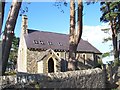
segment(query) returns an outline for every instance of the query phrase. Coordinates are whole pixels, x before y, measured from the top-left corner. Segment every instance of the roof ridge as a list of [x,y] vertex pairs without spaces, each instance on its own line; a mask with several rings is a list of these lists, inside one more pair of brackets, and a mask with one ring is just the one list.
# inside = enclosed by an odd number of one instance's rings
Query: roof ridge
[[59,34],[64,35],[68,35],[70,34],[60,33],[56,32],[46,31],[35,29],[37,30],[32,29],[28,29],[28,30],[40,32],[49,33]]

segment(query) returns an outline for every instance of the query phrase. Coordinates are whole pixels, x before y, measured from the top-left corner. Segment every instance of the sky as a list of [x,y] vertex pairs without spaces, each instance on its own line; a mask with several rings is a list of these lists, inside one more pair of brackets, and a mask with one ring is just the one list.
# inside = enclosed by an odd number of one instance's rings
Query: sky
[[[55,6],[55,2],[31,2],[30,4],[24,3],[22,3],[22,5],[21,9],[25,9],[26,5],[28,7],[28,11],[29,12],[25,13],[28,17],[28,27],[29,29],[33,29],[37,30],[46,31],[62,33],[69,34],[70,18],[69,2],[65,7],[62,3],[62,7],[59,8]],[[106,23],[104,23],[100,22],[100,18],[101,14],[100,9],[100,4],[98,3],[93,4],[89,5],[88,6],[85,2],[84,4],[83,11],[83,32],[82,37],[83,39],[88,41],[89,42],[99,50],[103,53],[107,51],[110,51],[111,49],[109,45],[111,44],[111,42],[107,43],[101,43],[103,42],[103,38],[109,36],[109,35],[104,33],[101,29],[109,28],[109,25]],[[18,38],[20,36],[21,28],[21,22],[22,18],[19,14],[15,30],[15,34]],[[5,16],[6,19],[7,17],[8,12],[10,5],[10,3],[6,3]],[[6,20],[4,18],[4,26]],[[63,9],[64,13],[60,11],[62,11]]]

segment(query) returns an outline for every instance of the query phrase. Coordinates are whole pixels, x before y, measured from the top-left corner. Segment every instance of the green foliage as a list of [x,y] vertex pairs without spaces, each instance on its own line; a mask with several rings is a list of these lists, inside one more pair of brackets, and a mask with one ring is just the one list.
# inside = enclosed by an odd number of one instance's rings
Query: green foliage
[[112,38],[110,37],[106,37],[108,38],[104,38],[102,43],[104,43],[112,40]]
[[[120,12],[119,14],[120,10],[119,8],[120,6],[120,0],[117,1],[119,2],[101,2],[101,8],[100,9],[102,13],[102,15],[100,19],[100,21],[105,22],[105,23],[108,22],[110,23],[112,32],[112,35],[115,36],[118,34],[118,30],[120,29],[120,23],[119,25],[120,21]],[[116,49],[117,45],[118,44],[114,44],[118,42],[116,40],[114,36],[113,39],[112,43],[113,41],[113,50],[118,50]],[[104,38],[103,43],[107,42],[111,40],[112,40],[112,38],[110,37],[106,37],[108,38]],[[104,31],[105,33],[109,33],[107,32],[111,29],[105,29],[101,30]],[[107,53],[106,52],[103,56],[103,57],[108,56],[110,55]],[[115,52],[114,54],[116,54]]]
[[110,90],[120,90],[116,88],[112,89]]
[[18,48],[19,42],[19,38],[14,36],[12,43],[12,47],[10,52],[9,59],[11,61],[14,63],[15,66],[17,62],[17,58]]
[[117,58],[113,61],[108,61],[107,63],[113,67],[118,66],[120,66],[120,62]]
[[12,43],[12,47],[14,50],[18,50],[19,40],[19,38],[15,36],[14,37]]
[[40,88],[39,83],[36,83],[35,85],[35,89],[36,89],[40,90],[38,89]]
[[14,71],[10,71],[12,72],[5,72],[5,75],[16,75],[16,72]]
[[[109,37],[104,38],[102,43],[105,43],[112,40],[112,37],[108,36]],[[100,29],[105,32],[104,33],[110,34],[109,33],[109,31],[112,29],[108,28],[104,28],[106,29]]]
[[113,61],[109,61],[106,63],[112,66],[114,66],[114,62]]
[[114,60],[114,66],[120,66],[120,60],[119,62],[116,58],[116,60]]
[[98,67],[98,68],[102,68],[103,63],[101,59],[99,60],[98,61],[98,62],[95,68]]
[[102,58],[109,56],[110,56],[110,52],[107,52],[102,54]]
[[106,22],[110,22],[108,21],[112,20],[116,19],[116,21],[118,17],[120,13],[119,14],[120,10],[119,12],[119,8],[118,4],[120,4],[120,0],[117,2],[105,2],[103,3],[102,1],[101,6],[101,8],[100,9],[102,13],[102,15],[100,19],[100,21]]
[[100,29],[105,32],[103,33],[108,33],[110,29],[111,28],[106,28],[104,29]]
[[99,61],[98,59],[98,64],[103,65],[103,63],[101,59]]

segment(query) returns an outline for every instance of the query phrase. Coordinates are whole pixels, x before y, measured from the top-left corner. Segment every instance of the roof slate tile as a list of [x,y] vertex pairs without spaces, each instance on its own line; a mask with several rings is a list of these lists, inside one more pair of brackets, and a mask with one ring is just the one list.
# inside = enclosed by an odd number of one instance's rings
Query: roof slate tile
[[[25,37],[26,43],[28,48],[45,49],[49,49],[50,48],[54,50],[64,50],[68,51],[69,49],[69,35],[65,34],[56,33],[44,31],[40,31],[28,29],[28,34],[25,35]],[[101,54],[101,52],[93,46],[87,41],[85,41],[82,39],[81,39],[79,44],[78,45],[77,51],[82,52],[92,52]],[[34,41],[35,40],[39,42],[39,43],[40,44],[35,44]],[[40,43],[42,40],[44,44],[42,44]],[[48,44],[48,42],[52,42],[52,44]],[[60,43],[61,45],[58,44]]]

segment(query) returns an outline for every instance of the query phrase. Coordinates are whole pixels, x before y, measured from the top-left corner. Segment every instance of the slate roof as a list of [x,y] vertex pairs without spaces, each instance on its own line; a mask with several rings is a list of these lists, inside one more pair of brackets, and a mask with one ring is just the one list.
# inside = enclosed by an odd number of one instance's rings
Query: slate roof
[[[27,48],[42,49],[46,50],[50,48],[54,50],[63,50],[68,51],[69,49],[69,35],[65,34],[56,33],[43,31],[34,30],[28,29],[28,34],[25,35],[26,45],[27,43]],[[87,41],[85,41],[82,39],[81,39],[77,49],[78,52],[89,52],[101,54],[101,52],[93,46]]]

